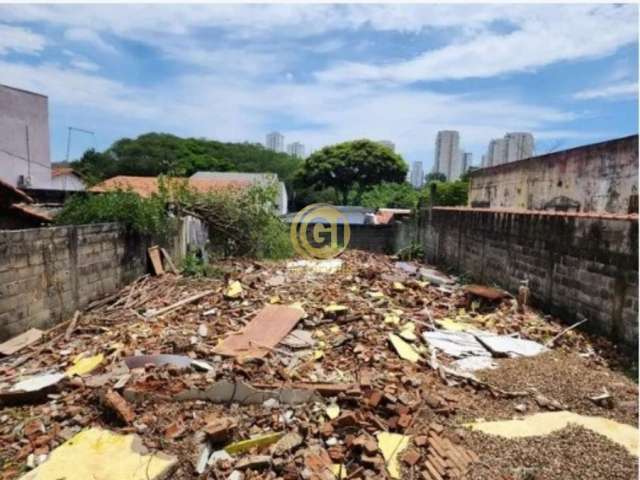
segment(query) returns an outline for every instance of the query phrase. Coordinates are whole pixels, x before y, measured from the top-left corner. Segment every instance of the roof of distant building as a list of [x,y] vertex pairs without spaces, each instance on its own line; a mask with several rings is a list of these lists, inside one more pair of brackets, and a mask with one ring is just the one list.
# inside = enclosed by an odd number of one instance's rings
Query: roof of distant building
[[8,203],[14,203],[15,201],[19,201],[31,203],[33,202],[33,199],[23,191],[4,181],[0,179],[0,189],[5,190],[8,194],[10,198]]
[[82,178],[82,175],[73,169],[73,168],[65,166],[52,166],[52,168],[51,172],[52,178],[64,175],[75,175],[80,178]]
[[[120,189],[125,190],[131,190],[143,197],[149,197],[154,194],[159,192],[159,183],[157,177],[125,176],[117,176],[106,180],[90,188],[89,191],[96,192],[103,192],[112,191]],[[176,181],[183,182],[187,182],[189,186],[202,193],[229,188],[244,188],[250,185],[251,182],[241,180],[225,179],[188,178],[176,177],[168,178],[169,182]]]
[[58,205],[38,204],[19,203],[11,205],[10,208],[30,217],[32,217],[40,221],[47,222],[51,222],[54,218],[62,209],[62,205]]
[[235,181],[256,183],[279,181],[277,173],[257,173],[233,172],[199,171],[194,174],[189,178],[199,180]]

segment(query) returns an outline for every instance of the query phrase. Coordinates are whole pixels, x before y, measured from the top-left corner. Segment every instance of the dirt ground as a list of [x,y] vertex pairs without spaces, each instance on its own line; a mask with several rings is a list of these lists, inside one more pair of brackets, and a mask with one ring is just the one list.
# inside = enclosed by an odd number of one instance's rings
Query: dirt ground
[[[497,359],[498,369],[477,372],[475,381],[448,374],[432,362],[432,354],[420,337],[442,319],[455,319],[495,333],[517,333],[524,338],[544,343],[567,327],[560,320],[549,318],[530,308],[519,314],[511,297],[495,303],[472,297],[458,284],[439,286],[420,277],[418,264],[399,266],[387,256],[347,251],[340,270],[331,274],[281,262],[220,261],[220,275],[214,278],[185,278],[173,275],[141,278],[115,295],[89,307],[74,323],[69,320],[47,332],[42,340],[0,360],[0,398],[16,381],[48,371],[63,372],[81,358],[104,355],[94,371],[63,379],[40,401],[0,407],[0,479],[15,479],[47,459],[53,450],[84,428],[98,427],[117,433],[138,435],[149,450],[176,456],[177,462],[170,479],[339,478],[338,466],[352,478],[392,478],[392,461],[383,454],[378,436],[382,432],[410,436],[410,446],[397,455],[402,478],[543,479],[637,478],[638,462],[621,447],[588,429],[569,427],[548,436],[509,440],[470,431],[461,425],[474,419],[505,419],[560,407],[580,414],[601,416],[638,426],[638,386],[617,370],[627,362],[609,342],[577,331],[561,336],[551,352],[528,358]],[[242,330],[267,305],[285,306],[295,303],[306,313],[295,327],[313,338],[312,347],[294,348],[280,342],[259,359],[244,359],[217,354],[219,342]],[[178,400],[178,396],[225,381],[279,394],[278,399],[246,405],[238,401]],[[285,435],[289,444],[267,445],[214,462],[197,472],[198,459],[205,447],[217,452],[243,439],[274,432]],[[143,365],[129,370],[122,362],[128,357],[143,354],[172,354],[187,357],[187,367]],[[419,360],[401,358],[389,335],[404,335]],[[281,395],[287,389],[314,391],[312,399],[294,404]],[[610,403],[598,405],[587,398],[602,393],[604,387],[611,396]],[[158,316],[153,313],[198,294],[203,296]],[[113,392],[124,401],[124,413],[104,399]],[[209,363],[208,371],[189,363],[194,358]],[[453,360],[440,352],[437,363],[445,366]],[[239,282],[240,293],[228,295],[233,282]],[[221,418],[234,426],[219,432]],[[537,395],[554,402],[541,407]],[[525,392],[513,398],[508,392]]]

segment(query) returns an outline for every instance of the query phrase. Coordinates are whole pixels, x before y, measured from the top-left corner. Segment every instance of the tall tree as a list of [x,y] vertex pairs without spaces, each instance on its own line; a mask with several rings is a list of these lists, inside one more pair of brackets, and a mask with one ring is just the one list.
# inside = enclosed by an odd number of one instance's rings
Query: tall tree
[[398,183],[404,181],[408,170],[407,166],[402,157],[379,143],[370,140],[362,139],[326,147],[316,152],[307,158],[299,174],[299,182],[315,189],[322,189],[332,187],[340,194],[343,204],[347,204],[350,190],[356,192],[355,201],[359,202],[363,193],[366,189],[385,181]]

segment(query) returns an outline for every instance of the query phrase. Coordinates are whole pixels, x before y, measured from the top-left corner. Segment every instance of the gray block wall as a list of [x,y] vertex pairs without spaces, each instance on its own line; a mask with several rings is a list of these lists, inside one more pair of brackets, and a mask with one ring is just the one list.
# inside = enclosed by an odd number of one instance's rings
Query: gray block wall
[[87,225],[5,231],[0,231],[0,342],[33,327],[46,329],[70,317],[76,309],[81,309],[91,302],[113,293],[147,271],[147,250],[149,243],[146,239],[128,234],[118,224],[95,224]]
[[569,324],[584,315],[588,320],[588,327],[630,348],[638,348],[638,216],[614,218],[571,214],[557,215],[505,212],[477,209],[434,208],[428,222],[428,212],[423,213],[425,227],[422,236],[426,259],[430,263],[443,266],[468,275],[475,281],[486,284],[495,284],[516,293],[521,280],[528,279],[533,303]]

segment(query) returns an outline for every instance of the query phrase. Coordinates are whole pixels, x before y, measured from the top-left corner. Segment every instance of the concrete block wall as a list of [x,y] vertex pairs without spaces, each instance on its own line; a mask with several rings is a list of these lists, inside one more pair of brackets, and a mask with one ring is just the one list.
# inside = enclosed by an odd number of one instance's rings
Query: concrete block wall
[[0,231],[0,342],[32,327],[47,328],[70,317],[76,309],[81,309],[91,302],[113,293],[146,272],[148,240],[126,233],[118,224],[96,224],[87,225]]
[[[434,208],[421,234],[425,251],[426,261],[466,274],[475,281],[487,284],[495,284],[515,293],[522,280],[528,279],[533,303],[569,324],[581,316],[589,318],[588,327],[628,347],[637,348],[638,342],[638,216],[607,216],[572,214],[550,214],[543,212],[507,212],[482,209],[448,208]],[[422,217],[428,218],[426,211]]]

